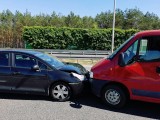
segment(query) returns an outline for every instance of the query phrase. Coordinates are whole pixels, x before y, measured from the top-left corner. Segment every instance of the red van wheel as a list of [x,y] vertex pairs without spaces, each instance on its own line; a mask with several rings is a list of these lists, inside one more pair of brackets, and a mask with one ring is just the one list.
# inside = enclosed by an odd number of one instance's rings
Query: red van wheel
[[110,86],[106,86],[103,91],[102,94],[102,99],[105,103],[111,107],[117,108],[121,108],[125,106],[123,105],[125,105],[127,101],[127,97],[124,91],[119,87],[115,85],[108,85]]

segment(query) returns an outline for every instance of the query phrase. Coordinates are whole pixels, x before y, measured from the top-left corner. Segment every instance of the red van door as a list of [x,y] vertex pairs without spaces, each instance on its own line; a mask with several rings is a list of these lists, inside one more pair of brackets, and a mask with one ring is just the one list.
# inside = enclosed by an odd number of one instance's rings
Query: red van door
[[144,100],[144,99],[149,101],[153,99],[160,99],[160,36],[147,36],[149,37],[140,38],[142,39],[138,40],[127,49],[124,53],[124,55],[126,66],[122,67],[118,66],[115,68],[115,73],[116,78],[128,87],[130,91],[131,95],[131,99],[139,99]]

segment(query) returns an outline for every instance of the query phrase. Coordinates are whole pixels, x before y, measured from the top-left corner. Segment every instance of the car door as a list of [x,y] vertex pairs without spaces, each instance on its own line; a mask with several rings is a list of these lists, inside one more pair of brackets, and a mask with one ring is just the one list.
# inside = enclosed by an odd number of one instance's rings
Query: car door
[[[14,67],[12,69],[13,75],[13,79],[16,83],[16,84],[12,89],[12,90],[22,92],[24,91],[32,93],[45,93],[48,86],[47,68],[47,66],[45,65],[32,56],[32,57],[29,55],[21,53],[14,53]],[[40,70],[34,70],[32,69],[34,65],[38,65],[38,63],[39,63],[43,64],[43,67],[40,68]]]
[[[160,36],[147,36],[149,37],[144,37],[139,40],[139,44],[137,44],[138,42],[138,40],[125,51],[124,54],[126,56],[125,61],[127,65],[124,67],[117,67],[116,72],[116,76],[119,77],[120,80],[123,80],[124,84],[126,84],[129,88],[133,96],[136,96],[148,99],[160,99]],[[135,50],[130,48],[133,48],[134,46]],[[134,54],[133,56],[130,54]]]
[[0,90],[3,91],[3,90],[6,91],[10,91],[13,85],[14,85],[14,81],[12,81],[12,75],[11,66],[10,57],[10,53],[8,52],[0,52]]

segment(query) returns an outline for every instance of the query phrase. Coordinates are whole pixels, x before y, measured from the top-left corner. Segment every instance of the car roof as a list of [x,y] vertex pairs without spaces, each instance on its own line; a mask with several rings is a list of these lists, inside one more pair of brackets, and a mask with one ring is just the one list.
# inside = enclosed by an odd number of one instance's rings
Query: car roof
[[33,54],[37,54],[44,53],[39,51],[34,50],[20,49],[0,49],[0,52],[12,52],[25,53],[35,55]]
[[160,30],[145,30],[147,31],[142,31],[135,34],[137,36],[149,36],[156,35],[160,35]]

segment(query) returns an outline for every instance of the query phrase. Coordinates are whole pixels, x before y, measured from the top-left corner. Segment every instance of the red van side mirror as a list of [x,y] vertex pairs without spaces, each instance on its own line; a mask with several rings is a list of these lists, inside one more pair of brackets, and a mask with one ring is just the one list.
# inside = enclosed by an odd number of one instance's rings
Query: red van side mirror
[[122,67],[124,67],[126,65],[125,62],[124,57],[124,53],[121,53],[119,56],[118,61],[118,65]]

